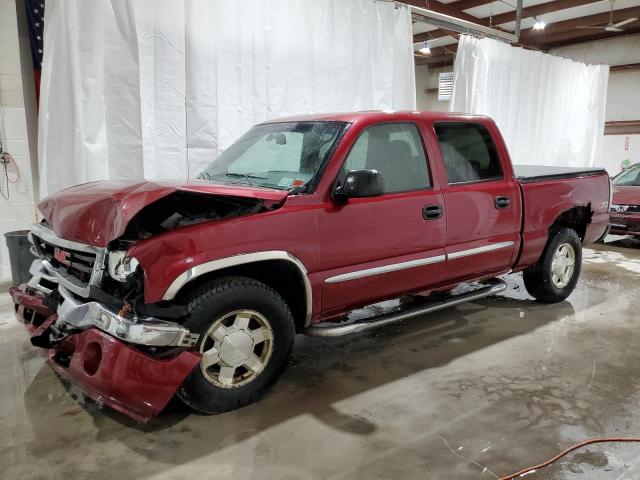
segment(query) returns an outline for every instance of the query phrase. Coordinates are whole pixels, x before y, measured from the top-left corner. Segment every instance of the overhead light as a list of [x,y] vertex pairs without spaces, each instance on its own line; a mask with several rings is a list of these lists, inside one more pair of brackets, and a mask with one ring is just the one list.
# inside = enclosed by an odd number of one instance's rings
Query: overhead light
[[418,50],[421,54],[425,55],[429,55],[431,52],[427,42],[424,42],[423,46]]
[[533,26],[533,30],[544,30],[546,26],[546,23],[542,20],[536,17],[534,17],[535,22]]

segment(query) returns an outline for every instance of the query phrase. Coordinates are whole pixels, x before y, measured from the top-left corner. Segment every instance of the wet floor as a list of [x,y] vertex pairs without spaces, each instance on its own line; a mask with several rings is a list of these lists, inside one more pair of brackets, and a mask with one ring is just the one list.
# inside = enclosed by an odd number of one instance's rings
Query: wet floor
[[[139,425],[82,397],[81,393],[61,382],[29,343],[25,332],[13,317],[8,295],[0,295],[0,478],[106,478],[208,479],[229,478],[291,479],[358,478],[491,479],[540,462],[572,444],[596,436],[640,436],[640,243],[619,242],[586,250],[583,272],[578,288],[567,301],[553,305],[534,304],[524,290],[520,275],[510,278],[507,293],[370,332],[336,339],[298,337],[290,367],[272,392],[256,405],[212,418],[193,414],[176,403],[150,424]],[[640,444],[606,444],[588,447],[525,479],[640,479]]]

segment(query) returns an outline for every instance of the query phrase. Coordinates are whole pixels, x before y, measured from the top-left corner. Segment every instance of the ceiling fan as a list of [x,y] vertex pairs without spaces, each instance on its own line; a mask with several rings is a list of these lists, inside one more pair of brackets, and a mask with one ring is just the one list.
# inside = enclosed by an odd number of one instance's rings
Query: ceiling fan
[[609,32],[621,32],[625,30],[621,26],[637,21],[639,19],[636,17],[632,17],[613,24],[613,11],[615,0],[610,0],[610,17],[609,22],[605,25],[578,26],[577,29],[596,29],[603,30]]

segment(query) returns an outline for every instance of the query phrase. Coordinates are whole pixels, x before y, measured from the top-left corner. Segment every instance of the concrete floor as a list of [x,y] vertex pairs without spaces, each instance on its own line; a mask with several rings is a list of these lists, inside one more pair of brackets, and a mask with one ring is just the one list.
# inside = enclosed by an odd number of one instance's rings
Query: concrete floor
[[[242,410],[214,417],[195,415],[176,404],[149,425],[139,425],[86,399],[75,388],[64,385],[29,344],[26,333],[13,317],[7,294],[0,296],[0,478],[191,478],[195,479],[242,478],[280,479],[349,478],[491,479],[545,460],[573,443],[595,436],[640,436],[640,340],[637,333],[640,320],[640,244],[618,244],[585,251],[584,269],[578,288],[566,302],[553,305],[536,304],[524,293],[520,275],[512,278],[506,295],[479,301],[375,331],[341,339],[298,338],[289,370],[273,391],[258,404]],[[527,479],[640,479],[640,444],[605,444],[581,450]]]

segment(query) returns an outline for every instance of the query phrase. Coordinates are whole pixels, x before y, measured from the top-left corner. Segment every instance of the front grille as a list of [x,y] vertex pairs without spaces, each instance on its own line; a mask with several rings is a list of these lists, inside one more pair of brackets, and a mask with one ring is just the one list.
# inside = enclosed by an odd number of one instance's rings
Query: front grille
[[83,286],[88,284],[91,278],[96,260],[96,255],[93,253],[74,250],[69,248],[59,247],[35,235],[32,235],[36,246],[44,258],[60,273],[73,277],[79,281]]
[[640,213],[640,206],[636,205],[618,205],[611,207],[610,212],[613,214],[636,213]]

